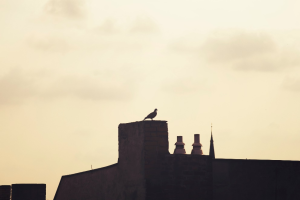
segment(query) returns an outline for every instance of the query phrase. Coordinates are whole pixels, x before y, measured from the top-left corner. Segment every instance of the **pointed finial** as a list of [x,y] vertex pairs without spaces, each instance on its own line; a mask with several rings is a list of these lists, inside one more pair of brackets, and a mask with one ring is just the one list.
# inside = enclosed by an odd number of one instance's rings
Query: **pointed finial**
[[212,130],[212,122],[211,125],[211,141],[213,141]]
[[214,141],[213,143],[212,129],[212,122],[211,125],[211,134],[210,147],[209,156],[210,156],[214,159],[215,159],[214,144],[213,145]]

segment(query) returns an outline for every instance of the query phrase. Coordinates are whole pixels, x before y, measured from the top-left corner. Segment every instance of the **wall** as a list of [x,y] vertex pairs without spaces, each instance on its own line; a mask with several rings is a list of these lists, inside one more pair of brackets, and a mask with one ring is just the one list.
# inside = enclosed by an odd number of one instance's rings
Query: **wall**
[[245,160],[223,159],[215,159],[213,162],[213,180],[214,194],[213,199],[216,200],[251,200],[269,200],[295,200],[300,199],[300,161],[284,161],[262,160]]
[[145,152],[144,145],[144,122],[131,122],[133,123],[121,124],[119,126],[119,162],[120,168],[119,172],[121,180],[121,184],[124,186],[125,198],[129,200],[145,200],[145,186],[144,163],[144,156]]
[[14,200],[45,200],[46,198],[46,184],[12,184],[11,191],[12,189],[12,194],[11,199]]
[[174,154],[165,156],[165,159],[163,163],[162,177],[164,178],[163,186],[164,192],[164,200],[196,200],[212,200],[212,172],[211,159],[209,156],[199,155],[179,155]]
[[118,199],[122,194],[123,188],[119,185],[118,168],[118,163],[113,165],[102,168],[79,173],[70,175],[63,176],[60,181],[58,189],[54,198],[54,200],[89,200],[100,199],[105,200]]
[[163,196],[162,179],[161,173],[162,167],[161,165],[164,159],[164,155],[169,155],[168,147],[169,149],[168,134],[168,127],[166,121],[143,121],[144,130],[143,134],[144,136],[144,165],[143,167],[145,171],[146,191],[146,200],[159,200]]
[[0,200],[10,200],[11,190],[11,186],[9,185],[1,185],[0,188]]

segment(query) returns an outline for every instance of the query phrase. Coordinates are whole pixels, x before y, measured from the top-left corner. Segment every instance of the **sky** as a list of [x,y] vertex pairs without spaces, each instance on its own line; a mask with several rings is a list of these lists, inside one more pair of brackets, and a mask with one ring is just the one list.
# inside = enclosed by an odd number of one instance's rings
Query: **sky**
[[0,168],[0,185],[19,183],[47,183],[47,200],[53,198],[62,175],[70,174],[97,168],[116,163],[118,158],[118,124],[141,120],[156,108],[158,109],[156,120],[167,120],[169,129],[169,151],[173,154],[176,136],[183,136],[186,152],[191,152],[194,134],[199,134],[204,154],[208,155],[211,126],[212,122],[216,158],[292,160],[299,160],[300,142],[300,31],[299,12],[300,2],[295,0],[212,0],[208,1],[200,0],[178,1],[164,0],[157,1],[133,0],[28,0],[24,1],[10,0],[0,0],[0,140],[1,163]]

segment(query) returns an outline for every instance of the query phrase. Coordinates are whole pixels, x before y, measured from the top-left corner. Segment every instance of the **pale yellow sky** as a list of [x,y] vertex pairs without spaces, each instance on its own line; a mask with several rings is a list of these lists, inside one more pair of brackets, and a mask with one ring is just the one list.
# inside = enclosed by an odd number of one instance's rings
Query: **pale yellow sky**
[[53,199],[57,186],[62,175],[74,173],[104,166],[117,162],[118,155],[117,124],[141,120],[156,108],[158,109],[157,120],[167,120],[169,125],[170,152],[173,153],[176,136],[182,134],[188,154],[192,150],[193,134],[200,133],[204,154],[208,154],[209,148],[210,124],[213,123],[216,157],[223,158],[300,160],[298,153],[300,149],[300,103],[300,33],[299,12],[300,2],[295,0],[215,0],[207,1],[201,0],[179,1],[162,0],[158,1],[128,0],[46,0],[34,1],[0,0],[0,118],[1,122],[0,147],[1,154],[0,177],[0,185],[18,183],[47,183],[47,199]]

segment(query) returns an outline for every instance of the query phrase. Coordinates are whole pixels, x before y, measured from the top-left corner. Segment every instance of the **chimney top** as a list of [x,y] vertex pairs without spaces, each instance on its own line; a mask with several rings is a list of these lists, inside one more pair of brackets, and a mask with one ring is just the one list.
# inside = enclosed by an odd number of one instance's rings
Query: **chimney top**
[[186,152],[184,148],[185,143],[183,143],[183,141],[182,136],[177,136],[177,142],[175,143],[176,147],[174,151],[174,154],[186,154]]
[[191,154],[202,155],[203,155],[203,151],[201,150],[202,144],[200,142],[200,134],[194,134],[194,142],[192,146],[193,146],[193,148],[191,152]]

